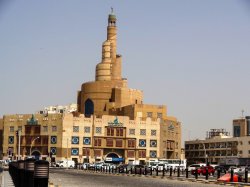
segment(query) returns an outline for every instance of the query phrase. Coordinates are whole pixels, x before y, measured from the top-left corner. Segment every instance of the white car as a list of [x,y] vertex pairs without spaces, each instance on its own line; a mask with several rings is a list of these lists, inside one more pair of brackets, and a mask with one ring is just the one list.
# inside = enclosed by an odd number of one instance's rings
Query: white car
[[56,164],[56,167],[65,168],[74,168],[75,166],[75,162],[71,160],[60,160],[62,161],[58,161]]
[[165,164],[158,164],[157,168],[158,166],[158,171],[163,171],[164,167],[165,169]]
[[151,166],[152,170],[156,171],[158,167],[158,171],[163,171],[163,168],[167,169],[166,168],[166,164],[158,163],[156,164],[152,164]]
[[81,169],[87,170],[90,166],[90,164],[88,163],[83,163],[81,167]]
[[244,169],[244,168],[237,167],[233,166],[231,166],[228,171],[229,171],[230,173],[233,168],[233,172],[236,173],[242,172]]

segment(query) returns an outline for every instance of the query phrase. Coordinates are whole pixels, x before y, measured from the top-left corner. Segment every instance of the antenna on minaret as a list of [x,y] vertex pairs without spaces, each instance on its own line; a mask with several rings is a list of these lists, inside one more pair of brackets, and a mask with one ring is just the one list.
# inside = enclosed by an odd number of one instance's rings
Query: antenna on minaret
[[111,7],[111,14],[115,13],[114,12],[113,7]]
[[244,118],[244,109],[242,109],[241,113],[242,111],[242,118]]

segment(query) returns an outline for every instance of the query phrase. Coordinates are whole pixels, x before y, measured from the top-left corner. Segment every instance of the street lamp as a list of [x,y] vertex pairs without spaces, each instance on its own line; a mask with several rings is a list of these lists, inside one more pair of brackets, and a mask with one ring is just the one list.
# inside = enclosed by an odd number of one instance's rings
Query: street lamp
[[32,140],[30,150],[30,157],[31,155],[31,154],[33,142],[36,142],[34,141],[40,138],[41,137],[36,137],[36,138]]
[[202,142],[204,150],[204,154],[206,154],[204,156],[206,164],[207,166],[208,164],[208,156],[206,152],[205,144]]

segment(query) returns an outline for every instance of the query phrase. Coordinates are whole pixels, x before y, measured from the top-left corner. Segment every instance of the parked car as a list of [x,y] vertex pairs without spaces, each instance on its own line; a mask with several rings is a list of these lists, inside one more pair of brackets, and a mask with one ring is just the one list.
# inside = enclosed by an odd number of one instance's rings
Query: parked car
[[167,169],[167,164],[161,163],[153,163],[152,165],[151,163],[150,169],[151,167],[153,171],[156,171],[158,167],[158,171],[163,171],[163,168]]
[[115,164],[110,164],[111,170],[112,168],[115,169],[117,168],[117,165]]
[[1,162],[3,166],[8,166],[11,161],[10,159],[5,159],[7,160],[0,160],[0,162]]
[[62,161],[58,161],[56,164],[56,167],[65,168],[74,168],[75,166],[75,162],[71,160],[60,160]]
[[231,172],[232,169],[234,173],[237,173],[242,171],[242,168],[241,167],[231,166],[230,168],[229,166],[228,172]]
[[105,162],[98,162],[94,164],[94,167],[98,170],[100,170],[104,163]]
[[111,164],[107,163],[103,163],[101,166],[102,169],[105,170],[109,171],[110,168],[111,170]]
[[94,169],[95,165],[94,163],[89,163],[88,167],[87,168],[87,169],[92,170]]
[[206,164],[193,164],[188,167],[188,171],[190,171],[191,173],[191,171],[199,168],[203,166],[206,166]]
[[87,170],[86,169],[90,168],[90,163],[84,163],[81,165],[81,169]]
[[157,169],[158,167],[158,171],[163,171],[164,167],[165,169],[165,164],[158,164],[156,168]]
[[226,173],[227,171],[226,167],[222,166],[214,166],[216,167],[214,169],[218,172],[219,169],[221,173]]
[[130,173],[135,174],[139,174],[141,171],[142,174],[146,172],[145,171],[146,169],[147,173],[150,173],[151,168],[148,167],[144,165],[132,165],[132,173],[130,169]]
[[[197,169],[197,173],[198,175],[203,174],[201,175],[206,175],[206,170],[207,170],[209,175],[212,175],[210,174],[214,175],[215,171],[215,169],[211,166],[204,166],[202,167]],[[196,173],[196,169],[194,170],[192,170],[191,172],[194,176]]]
[[131,166],[130,168],[131,165],[126,164],[122,164],[117,166],[117,170],[121,173],[126,173],[128,171],[130,171]]

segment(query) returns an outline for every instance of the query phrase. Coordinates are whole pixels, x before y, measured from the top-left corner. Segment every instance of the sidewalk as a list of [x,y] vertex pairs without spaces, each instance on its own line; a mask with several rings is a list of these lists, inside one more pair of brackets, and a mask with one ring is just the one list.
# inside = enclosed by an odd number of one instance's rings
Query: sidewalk
[[3,187],[14,187],[14,185],[11,177],[8,171],[3,171],[0,175],[0,186]]

